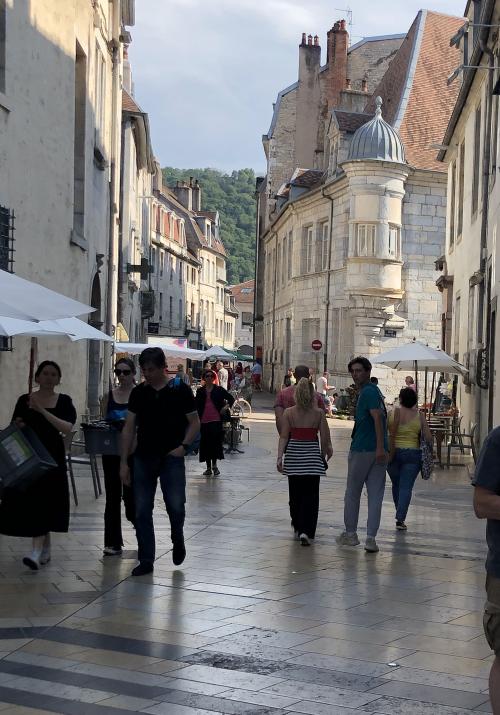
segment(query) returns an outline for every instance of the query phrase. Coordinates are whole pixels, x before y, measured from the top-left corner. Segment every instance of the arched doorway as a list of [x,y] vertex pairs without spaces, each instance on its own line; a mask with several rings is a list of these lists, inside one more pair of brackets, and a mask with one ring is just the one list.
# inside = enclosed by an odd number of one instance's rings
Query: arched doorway
[[[88,355],[87,406],[91,417],[98,417],[100,409],[99,397],[102,374],[103,362],[101,356],[101,345],[99,341],[91,340],[88,343]],[[97,310],[89,315],[89,324],[100,330],[103,324],[102,317],[101,289],[99,275],[97,274],[93,278],[90,305]]]

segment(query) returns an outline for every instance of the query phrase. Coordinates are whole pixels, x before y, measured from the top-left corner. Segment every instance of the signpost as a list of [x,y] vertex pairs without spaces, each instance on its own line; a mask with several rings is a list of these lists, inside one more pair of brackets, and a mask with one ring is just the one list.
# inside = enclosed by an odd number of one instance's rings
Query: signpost
[[311,346],[315,354],[315,368],[316,378],[315,377],[316,381],[319,375],[319,352],[322,348],[323,346],[322,342],[318,339],[316,339],[312,341]]

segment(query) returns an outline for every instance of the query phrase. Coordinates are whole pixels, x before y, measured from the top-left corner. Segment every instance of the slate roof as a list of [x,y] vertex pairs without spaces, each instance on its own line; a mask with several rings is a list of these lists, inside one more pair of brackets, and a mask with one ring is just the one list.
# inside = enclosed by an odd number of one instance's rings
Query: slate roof
[[336,109],[331,112],[336,121],[340,131],[354,132],[364,124],[373,118],[373,113],[350,112],[345,110]]
[[305,188],[311,188],[321,180],[324,172],[320,170],[297,168],[290,180],[290,185]]

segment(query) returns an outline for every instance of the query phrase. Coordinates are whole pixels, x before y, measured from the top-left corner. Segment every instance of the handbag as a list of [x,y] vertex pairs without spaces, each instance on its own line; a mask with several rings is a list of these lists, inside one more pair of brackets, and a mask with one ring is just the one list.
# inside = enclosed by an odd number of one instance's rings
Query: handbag
[[56,468],[57,464],[41,442],[33,430],[28,427],[19,428],[16,424],[12,424],[0,432],[0,494],[3,490],[12,489],[23,491],[28,489],[30,485],[52,469]]
[[[423,430],[421,427],[420,434],[421,465],[421,473],[422,479],[427,480],[431,477],[433,470],[433,459],[432,448],[426,440],[424,436]],[[422,423],[422,414],[421,416],[421,425]]]

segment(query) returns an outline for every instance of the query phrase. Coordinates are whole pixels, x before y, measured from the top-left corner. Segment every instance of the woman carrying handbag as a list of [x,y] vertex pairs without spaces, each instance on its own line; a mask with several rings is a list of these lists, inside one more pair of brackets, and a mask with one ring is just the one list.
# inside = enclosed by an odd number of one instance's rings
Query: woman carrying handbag
[[[390,452],[387,470],[391,480],[393,498],[396,509],[396,530],[407,530],[405,521],[412,497],[412,492],[415,481],[419,473],[423,468],[423,445],[426,449],[426,456],[432,441],[432,436],[428,425],[423,414],[418,411],[417,404],[417,396],[415,391],[408,387],[401,390],[399,396],[400,408],[395,408],[389,416],[389,444]],[[423,477],[428,478],[429,474],[422,472]],[[427,458],[424,465],[427,466]]]

